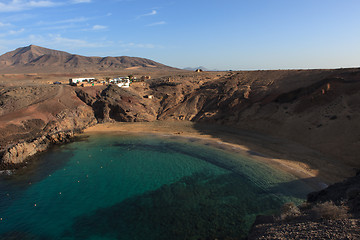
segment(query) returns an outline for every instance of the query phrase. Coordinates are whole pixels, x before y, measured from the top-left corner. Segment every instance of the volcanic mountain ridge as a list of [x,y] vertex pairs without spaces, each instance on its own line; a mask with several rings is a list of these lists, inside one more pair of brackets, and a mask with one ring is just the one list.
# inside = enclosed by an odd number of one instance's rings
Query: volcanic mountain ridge
[[70,72],[105,72],[132,69],[143,69],[148,71],[157,70],[176,70],[176,69],[145,58],[123,56],[119,57],[88,57],[45,48],[33,45],[20,48],[4,54],[0,56],[0,72],[9,74],[26,73],[47,73]]

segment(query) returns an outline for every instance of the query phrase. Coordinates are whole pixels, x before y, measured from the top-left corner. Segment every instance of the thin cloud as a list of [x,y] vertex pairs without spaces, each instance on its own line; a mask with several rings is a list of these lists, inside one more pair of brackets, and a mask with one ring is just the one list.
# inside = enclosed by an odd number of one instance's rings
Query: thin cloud
[[23,28],[19,30],[11,30],[9,31],[9,35],[16,35],[21,33],[25,31],[25,29]]
[[18,22],[27,21],[31,19],[33,19],[37,17],[38,16],[34,14],[22,13],[16,13],[12,14],[11,15],[2,17],[2,21],[11,22]]
[[166,22],[164,21],[159,21],[161,22],[155,22],[147,25],[145,25],[149,27],[153,26],[157,26],[166,24]]
[[107,26],[99,25],[94,25],[92,28],[92,30],[98,31],[99,30],[104,30],[108,28]]
[[55,45],[63,46],[67,48],[93,48],[104,47],[104,45],[103,43],[99,43],[89,42],[85,40],[81,39],[67,38],[63,37],[60,35],[55,35],[51,34],[49,35],[51,43]]
[[60,24],[65,23],[72,23],[85,22],[89,20],[88,18],[82,17],[77,17],[79,18],[76,18],[61,20],[54,23]]
[[0,2],[0,12],[16,12],[34,9],[37,8],[44,8],[55,7],[68,4],[72,4],[89,3],[93,1],[89,0],[72,0],[69,2],[65,3],[57,2],[49,0],[10,0],[12,1],[6,3],[2,2]]
[[35,44],[35,45],[47,47],[55,49],[61,49],[65,51],[75,50],[83,48],[95,49],[112,46],[112,43],[103,39],[97,42],[91,42],[83,39],[69,38],[64,37],[58,34],[36,35],[32,34],[25,37],[19,38],[8,39],[0,38],[0,46],[4,49],[9,51],[19,47],[20,46],[25,46],[31,44]]
[[5,33],[0,34],[0,37],[4,37],[12,35],[17,35],[22,33],[26,30],[23,28],[22,29],[16,30],[11,30]]
[[152,16],[157,14],[157,11],[155,10],[150,11],[152,12],[142,15],[143,16]]
[[[32,8],[47,7],[52,7],[60,5],[58,4],[60,3],[56,3],[51,1],[29,1],[25,3],[27,5]],[[20,2],[22,1],[17,1],[13,0],[13,2]]]
[[63,24],[74,23],[85,22],[89,20],[89,18],[81,17],[77,17],[79,18],[74,18],[61,20],[52,22],[46,22],[42,21],[37,23],[39,25],[46,25]]
[[51,22],[45,22],[43,21],[37,22],[37,27],[40,27],[37,29],[46,30],[60,30],[69,29],[80,28],[83,26],[79,26],[79,23],[87,22],[89,19],[89,18],[82,17],[79,17],[75,18],[67,19]]
[[90,0],[72,0],[72,3],[76,4],[83,3],[89,3],[93,1]]
[[152,49],[156,47],[154,44],[142,43],[134,43],[132,42],[128,43],[120,42],[119,46],[123,48],[141,48]]
[[159,13],[155,10],[153,10],[149,13],[148,13],[141,15],[137,16],[137,19],[144,17],[153,16],[158,14]]
[[40,8],[53,7],[57,6],[62,5],[61,3],[57,3],[52,1],[44,0],[37,1],[31,0],[32,1],[18,0],[13,0],[7,3],[0,2],[0,12],[14,12],[28,10],[36,8]]
[[7,23],[0,22],[0,27],[6,27],[13,26],[11,24]]
[[79,26],[72,24],[66,24],[66,25],[50,26],[41,27],[38,29],[43,30],[61,30],[74,29],[79,28]]

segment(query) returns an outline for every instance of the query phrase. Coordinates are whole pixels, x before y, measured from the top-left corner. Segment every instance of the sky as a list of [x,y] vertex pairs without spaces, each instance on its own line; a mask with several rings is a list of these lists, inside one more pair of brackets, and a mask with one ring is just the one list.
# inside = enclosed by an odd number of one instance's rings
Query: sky
[[167,65],[180,68],[203,66],[212,70],[298,69],[317,68],[335,68],[360,67],[360,0],[354,0],[63,0],[0,0],[0,55],[12,50],[32,44],[44,47],[86,56],[128,56],[148,58]]

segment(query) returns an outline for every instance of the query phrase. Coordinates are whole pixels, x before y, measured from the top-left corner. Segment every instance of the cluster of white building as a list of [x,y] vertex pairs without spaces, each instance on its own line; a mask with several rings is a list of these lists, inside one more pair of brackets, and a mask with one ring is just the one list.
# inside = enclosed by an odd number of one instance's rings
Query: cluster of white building
[[126,88],[130,87],[130,84],[131,82],[129,77],[120,77],[118,78],[110,79],[109,82],[118,86],[118,87],[122,87]]
[[87,78],[73,78],[69,79],[69,84],[72,85],[76,85],[80,83],[89,83],[94,82],[97,80],[94,78],[90,78],[91,77]]
[[100,83],[96,78],[88,77],[86,78],[73,78],[69,79],[69,84],[73,86],[77,86],[78,84],[82,84],[86,85],[90,84],[94,85],[95,83],[100,84],[114,84],[118,86],[119,87],[127,88],[131,86],[130,85],[131,81],[129,77],[122,77],[111,79],[109,79],[109,82],[101,81]]

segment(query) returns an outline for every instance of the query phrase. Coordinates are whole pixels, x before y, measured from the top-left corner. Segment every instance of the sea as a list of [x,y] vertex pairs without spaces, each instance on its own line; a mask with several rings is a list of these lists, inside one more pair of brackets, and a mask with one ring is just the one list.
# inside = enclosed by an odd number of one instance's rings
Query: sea
[[36,155],[24,168],[11,172],[7,171],[0,174],[0,239],[68,239],[110,240],[119,239],[130,240],[143,239],[245,239],[257,215],[276,214],[284,203],[291,202],[298,204],[305,200],[307,193],[313,191],[312,187],[288,173],[280,171],[237,152],[222,148],[222,144],[210,144],[187,138],[154,135],[110,134],[96,134],[80,135],[73,143],[52,147],[49,151]]

